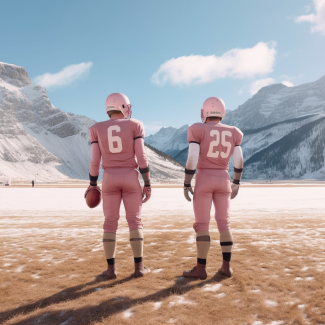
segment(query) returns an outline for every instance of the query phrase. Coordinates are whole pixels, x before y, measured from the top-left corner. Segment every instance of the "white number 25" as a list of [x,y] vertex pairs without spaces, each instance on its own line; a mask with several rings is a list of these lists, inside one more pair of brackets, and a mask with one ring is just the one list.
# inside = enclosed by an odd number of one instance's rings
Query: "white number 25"
[[[108,141],[109,149],[111,153],[118,153],[122,151],[122,141],[120,137],[118,136],[114,136],[112,135],[112,131],[120,132],[121,130],[121,128],[117,125],[112,125],[114,126],[110,126],[107,131],[108,137]],[[116,145],[114,148],[114,143],[116,143]]]
[[215,158],[219,158],[219,152],[222,158],[226,158],[229,156],[231,148],[231,143],[226,141],[226,136],[231,137],[232,137],[232,133],[229,131],[222,131],[221,134],[221,145],[227,148],[226,152],[222,152],[220,153],[219,151],[213,152],[214,147],[219,145],[220,143],[220,132],[217,130],[213,130],[209,133],[211,137],[215,137],[215,140],[210,142],[209,150],[207,156],[210,157]]

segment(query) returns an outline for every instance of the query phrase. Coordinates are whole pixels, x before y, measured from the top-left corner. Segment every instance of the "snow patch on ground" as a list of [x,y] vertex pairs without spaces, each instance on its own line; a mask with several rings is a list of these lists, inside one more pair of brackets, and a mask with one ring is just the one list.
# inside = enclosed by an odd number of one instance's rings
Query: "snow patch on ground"
[[270,300],[266,300],[264,301],[266,306],[269,307],[277,307],[278,305],[278,303],[274,301]]
[[210,291],[214,292],[219,290],[222,286],[222,284],[218,283],[219,284],[212,285],[208,284],[203,287],[202,290],[206,291]]
[[15,272],[19,273],[22,272],[22,271],[24,267],[24,265],[20,266],[19,267],[15,269]]
[[68,319],[60,324],[61,325],[67,325],[72,319],[73,318],[68,318]]
[[125,318],[129,318],[133,316],[134,312],[132,309],[132,308],[125,310],[123,314],[124,319]]
[[177,297],[176,301],[172,301],[169,303],[169,307],[172,307],[176,305],[180,305],[184,304],[188,305],[192,305],[197,304],[181,296],[179,297]]

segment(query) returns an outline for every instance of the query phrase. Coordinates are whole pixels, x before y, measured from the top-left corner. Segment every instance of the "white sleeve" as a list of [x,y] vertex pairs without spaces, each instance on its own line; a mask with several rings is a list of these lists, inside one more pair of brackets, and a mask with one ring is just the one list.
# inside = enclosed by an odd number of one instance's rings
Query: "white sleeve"
[[186,169],[191,170],[195,170],[197,166],[200,150],[200,145],[197,143],[190,143],[189,145],[188,156],[186,165]]
[[235,146],[233,153],[233,155],[234,167],[238,169],[242,169],[243,167],[243,157],[242,150],[240,146]]

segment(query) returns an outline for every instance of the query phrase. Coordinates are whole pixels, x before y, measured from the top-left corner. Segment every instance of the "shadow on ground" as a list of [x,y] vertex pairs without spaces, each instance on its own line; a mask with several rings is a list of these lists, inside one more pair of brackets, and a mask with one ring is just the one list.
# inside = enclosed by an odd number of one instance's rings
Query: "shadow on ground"
[[[174,295],[182,295],[196,288],[208,284],[221,282],[227,278],[218,273],[208,280],[192,285],[190,283],[198,279],[193,279],[176,278],[173,286],[160,290],[152,294],[142,297],[134,299],[123,296],[117,296],[94,306],[87,306],[80,308],[55,311],[47,311],[43,314],[39,314],[16,322],[11,322],[12,325],[23,325],[39,323],[50,325],[57,325],[71,320],[73,324],[87,325],[97,321],[101,321],[115,314],[122,312],[135,306],[143,303],[160,301]],[[20,314],[25,315],[37,309],[41,309],[64,302],[74,300],[85,296],[95,292],[99,289],[105,289],[110,288],[134,279],[131,275],[129,277],[103,285],[104,279],[98,277],[93,281],[85,284],[72,287],[61,291],[49,297],[40,300],[34,303],[22,306],[18,308],[0,313],[0,322],[2,323]],[[96,283],[101,285],[84,290],[88,286],[94,285]]]

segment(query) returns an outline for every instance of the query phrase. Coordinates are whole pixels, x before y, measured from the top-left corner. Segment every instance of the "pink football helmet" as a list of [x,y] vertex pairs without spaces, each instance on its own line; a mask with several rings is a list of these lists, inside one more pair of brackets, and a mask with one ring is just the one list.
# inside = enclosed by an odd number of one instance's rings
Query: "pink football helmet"
[[127,96],[121,93],[113,93],[108,96],[106,100],[106,112],[108,113],[109,111],[116,110],[120,111],[123,113],[124,117],[128,119],[131,118],[132,113],[131,108],[132,106]]
[[221,98],[215,97],[209,97],[211,98],[206,99],[201,110],[201,118],[203,123],[205,123],[207,118],[208,117],[212,117],[212,116],[224,118],[226,109],[225,104]]

